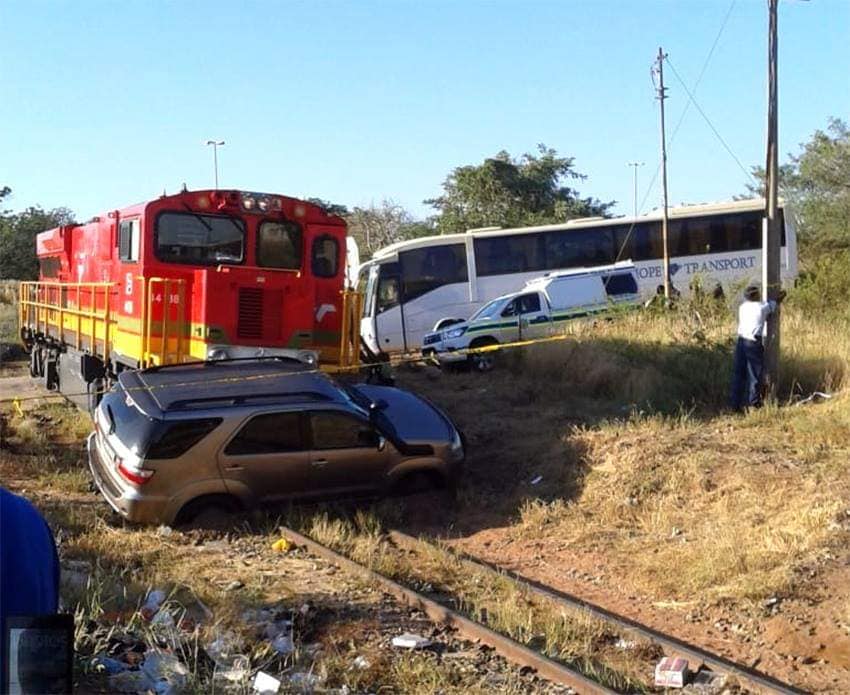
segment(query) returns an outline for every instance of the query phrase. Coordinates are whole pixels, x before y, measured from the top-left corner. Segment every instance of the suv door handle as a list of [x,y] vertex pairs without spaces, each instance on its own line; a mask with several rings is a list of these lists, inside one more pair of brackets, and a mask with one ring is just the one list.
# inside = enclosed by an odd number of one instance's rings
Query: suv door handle
[[317,459],[311,460],[311,464],[315,466],[320,467],[324,466],[328,463],[327,459],[321,458],[323,459]]
[[244,467],[240,465],[233,465],[231,466],[227,466],[226,465],[225,470],[230,471],[240,471],[244,470]]

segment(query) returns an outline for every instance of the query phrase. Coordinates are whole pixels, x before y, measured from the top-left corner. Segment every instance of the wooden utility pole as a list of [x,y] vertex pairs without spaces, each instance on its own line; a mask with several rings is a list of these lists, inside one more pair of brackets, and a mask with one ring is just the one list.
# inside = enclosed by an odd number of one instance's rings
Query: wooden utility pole
[[[781,225],[778,212],[778,94],[777,66],[778,62],[777,6],[778,0],[768,0],[769,20],[768,53],[768,109],[765,196],[765,220],[763,229],[762,296],[764,301],[777,300],[781,289],[780,265]],[[778,379],[780,332],[780,317],[778,308],[767,320],[765,342],[765,364],[764,375],[768,398],[775,396]]]
[[661,159],[662,175],[663,208],[662,225],[663,263],[663,287],[665,299],[670,300],[670,282],[668,240],[668,198],[667,175],[667,162],[664,102],[666,98],[666,90],[663,77],[663,63],[666,56],[660,46],[658,52],[656,69],[658,77],[657,89],[660,106]]

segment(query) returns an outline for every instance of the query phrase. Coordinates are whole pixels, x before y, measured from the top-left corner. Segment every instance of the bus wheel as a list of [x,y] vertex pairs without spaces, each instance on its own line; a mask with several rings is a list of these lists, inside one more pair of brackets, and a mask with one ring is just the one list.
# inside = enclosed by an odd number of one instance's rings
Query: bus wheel
[[[495,367],[496,361],[496,351],[489,351],[470,355],[470,363],[475,371],[483,373],[491,371]],[[480,348],[487,346],[499,344],[495,339],[485,339],[480,342],[469,345],[471,349]]]

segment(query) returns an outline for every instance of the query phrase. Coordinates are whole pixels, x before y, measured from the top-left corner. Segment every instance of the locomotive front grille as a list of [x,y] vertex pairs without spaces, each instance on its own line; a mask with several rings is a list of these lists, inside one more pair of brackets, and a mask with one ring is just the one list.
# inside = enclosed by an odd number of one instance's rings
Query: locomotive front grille
[[243,288],[239,288],[238,301],[237,334],[238,338],[255,339],[262,339],[263,329],[263,290],[256,288]]

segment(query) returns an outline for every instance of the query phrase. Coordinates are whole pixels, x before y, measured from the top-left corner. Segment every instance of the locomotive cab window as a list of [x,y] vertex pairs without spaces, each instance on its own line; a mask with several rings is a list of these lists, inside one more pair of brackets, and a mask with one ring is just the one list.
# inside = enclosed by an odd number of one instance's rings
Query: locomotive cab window
[[203,215],[190,213],[164,212],[157,217],[155,232],[155,244],[156,256],[160,261],[197,265],[216,265],[224,263],[241,263],[244,258],[245,236],[245,226],[243,221],[237,218],[226,216]]
[[291,222],[263,221],[259,226],[257,240],[257,265],[263,267],[295,270],[299,270],[301,266],[301,228],[296,224]]
[[312,271],[315,276],[327,278],[334,277],[337,273],[338,267],[339,245],[335,238],[328,236],[320,236],[313,241],[312,250]]
[[136,219],[124,220],[120,222],[119,227],[118,241],[119,259],[126,262],[135,262],[139,260],[140,233],[140,220]]
[[52,256],[50,257],[39,258],[40,274],[42,278],[58,278],[61,268],[61,262],[59,257]]

